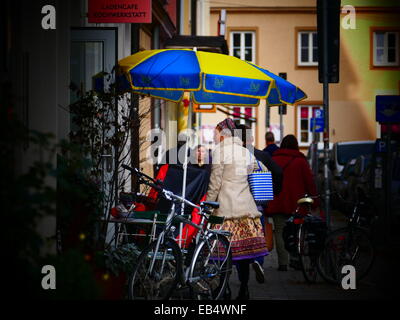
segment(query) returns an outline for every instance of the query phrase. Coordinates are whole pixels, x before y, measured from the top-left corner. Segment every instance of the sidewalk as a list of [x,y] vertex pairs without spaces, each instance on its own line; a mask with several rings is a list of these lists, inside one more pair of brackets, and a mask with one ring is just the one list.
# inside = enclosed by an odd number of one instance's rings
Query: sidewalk
[[[265,259],[264,263],[265,279],[265,284],[260,284],[256,281],[254,270],[250,266],[250,279],[249,283],[250,299],[259,300],[296,300],[300,299],[305,300],[342,300],[365,299],[382,299],[389,293],[383,281],[390,281],[397,272],[392,268],[388,268],[387,260],[378,252],[376,260],[368,276],[357,284],[357,290],[345,290],[336,286],[326,283],[323,279],[319,277],[316,283],[310,285],[306,283],[302,273],[289,267],[287,272],[276,271],[278,266],[276,252],[274,249]],[[237,297],[240,284],[237,273],[236,268],[234,268],[230,282],[232,293],[232,300]],[[340,215],[336,214],[332,214],[332,225],[334,229],[338,228],[345,223],[345,219]]]

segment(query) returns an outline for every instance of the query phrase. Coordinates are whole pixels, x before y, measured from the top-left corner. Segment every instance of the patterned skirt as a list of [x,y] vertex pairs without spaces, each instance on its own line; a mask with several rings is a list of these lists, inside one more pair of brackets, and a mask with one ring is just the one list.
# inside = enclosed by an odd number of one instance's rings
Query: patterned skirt
[[[251,259],[262,256],[268,255],[268,251],[266,245],[263,228],[259,218],[242,217],[244,218],[225,220],[221,229],[231,232],[232,236],[230,238],[232,254],[233,260]],[[221,225],[214,225],[213,228],[220,229]]]

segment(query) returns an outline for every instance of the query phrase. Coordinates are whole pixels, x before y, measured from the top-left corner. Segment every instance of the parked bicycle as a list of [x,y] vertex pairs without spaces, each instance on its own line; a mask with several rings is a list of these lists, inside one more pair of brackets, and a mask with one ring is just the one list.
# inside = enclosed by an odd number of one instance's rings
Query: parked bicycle
[[367,275],[373,264],[375,257],[375,252],[374,247],[370,238],[369,228],[373,223],[375,217],[369,213],[371,207],[368,203],[367,197],[359,190],[357,190],[357,200],[353,204],[353,210],[350,216],[346,227],[335,230],[328,235],[326,239],[324,249],[318,259],[318,267],[321,275],[328,283],[339,284],[343,276],[342,271],[343,266],[350,265],[354,267],[356,272],[356,280],[359,281]]
[[[224,296],[231,272],[232,266],[232,255],[228,238],[231,234],[223,230],[211,229],[210,226],[214,224],[222,224],[223,218],[211,215],[211,210],[219,207],[219,203],[215,202],[204,201],[198,206],[183,198],[163,188],[153,179],[134,168],[124,165],[124,168],[137,175],[139,182],[158,190],[159,194],[172,202],[172,206],[166,218],[164,226],[152,243],[141,252],[128,284],[128,298],[133,299],[146,299],[151,300],[177,298],[182,298],[188,290],[192,299],[199,299],[218,300]],[[187,249],[183,248],[182,239],[176,240],[175,232],[181,223],[190,225],[199,230]],[[175,205],[183,203],[198,210],[201,217],[200,223],[196,224],[176,212]]]
[[309,283],[314,283],[317,281],[318,269],[318,258],[320,253],[323,249],[326,234],[327,230],[325,222],[320,218],[312,215],[311,208],[315,197],[306,195],[297,201],[298,205],[295,212],[288,220],[284,229],[283,234],[286,249],[291,255],[293,259],[298,259],[299,263],[299,269],[301,269],[305,279]]

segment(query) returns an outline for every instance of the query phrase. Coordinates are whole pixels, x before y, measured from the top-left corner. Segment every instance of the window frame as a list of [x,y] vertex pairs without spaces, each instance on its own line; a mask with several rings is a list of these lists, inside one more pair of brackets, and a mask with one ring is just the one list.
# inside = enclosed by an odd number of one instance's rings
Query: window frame
[[[376,69],[381,70],[399,70],[400,66],[400,27],[370,27],[370,70]],[[396,33],[396,62],[393,63],[387,62],[387,53],[388,49],[387,42],[387,35],[390,33]],[[386,61],[382,63],[378,63],[376,60],[376,49],[377,51],[376,42],[376,38],[377,40],[376,33],[379,32],[384,32],[385,36],[384,41],[384,56]]]
[[[312,134],[309,130],[310,120],[312,117],[312,112],[313,108],[318,107],[319,109],[323,109],[323,103],[320,101],[311,101],[307,103],[301,103],[296,105],[296,115],[295,130],[296,136],[298,140],[299,146],[301,148],[308,148],[312,142]],[[308,142],[301,142],[301,109],[302,107],[306,107],[309,108],[308,117],[308,127],[307,125],[308,131]],[[323,142],[323,136],[321,133],[319,138],[320,138],[318,142]]]
[[[252,61],[248,61],[257,64],[258,56],[258,27],[228,27],[227,29],[228,37],[229,55],[233,56],[233,40],[234,34],[241,34],[240,43],[241,57],[245,58],[244,57],[245,43],[245,33],[252,33]],[[247,122],[243,119],[239,119],[232,116],[233,120],[239,120],[239,123],[244,124]],[[245,115],[246,106],[240,106],[240,112]],[[251,117],[256,119],[255,110],[256,108],[252,108],[252,112]],[[252,126],[253,133],[257,134],[257,130],[255,130],[255,123],[252,123],[251,128]],[[232,111],[234,110],[233,108],[239,106],[232,106]]]
[[[312,34],[315,33],[317,34],[317,28],[315,27],[296,27],[295,30],[295,46],[296,50],[295,55],[295,64],[296,68],[318,68],[318,61],[313,63],[312,58],[313,51],[314,45],[310,47],[312,40]],[[303,33],[308,33],[309,35],[308,56],[309,60],[306,62],[302,62],[301,59],[301,34],[305,34]],[[318,43],[315,45],[318,46]]]
[[244,56],[245,56],[244,52],[246,47],[245,44],[245,34],[248,33],[252,34],[252,60],[248,62],[256,63],[256,48],[257,50],[256,41],[256,31],[254,30],[233,30],[229,32],[229,55],[233,56],[233,52],[234,48],[233,43],[233,38],[235,34],[240,34],[240,54],[241,58],[240,59],[244,60]]

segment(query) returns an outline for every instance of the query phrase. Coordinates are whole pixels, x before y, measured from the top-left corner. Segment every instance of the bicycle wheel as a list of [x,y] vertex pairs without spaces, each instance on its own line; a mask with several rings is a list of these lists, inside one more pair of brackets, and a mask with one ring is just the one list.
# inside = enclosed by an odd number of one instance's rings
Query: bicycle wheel
[[317,266],[317,257],[311,250],[309,243],[307,239],[308,232],[303,223],[299,230],[299,258],[302,272],[307,283],[315,283],[317,280],[318,271]]
[[327,236],[325,247],[318,260],[318,268],[321,275],[327,282],[337,284],[341,281],[342,277],[341,271],[343,266],[348,265],[352,265],[355,269],[357,282],[367,275],[373,264],[375,255],[374,248],[367,233],[363,229],[356,227],[351,228],[343,228],[336,230]]
[[[138,259],[137,264],[134,269],[128,283],[128,298],[136,300],[164,300],[169,299],[181,276],[182,271],[182,259],[179,246],[172,239],[168,239],[163,243],[161,243],[157,252],[156,251],[157,241],[152,242],[147,248],[143,250]],[[151,266],[154,261],[152,270]]]
[[212,234],[212,235],[200,242],[195,251],[192,260],[189,271],[189,282],[192,293],[192,298],[200,300],[204,299],[209,300],[218,300],[223,298],[232,268],[232,253],[230,249],[230,241],[224,236],[216,234]]

